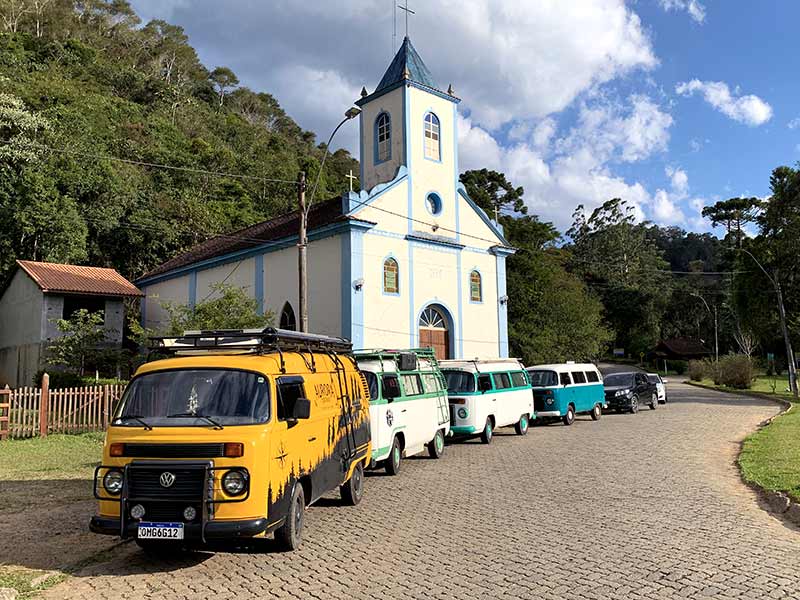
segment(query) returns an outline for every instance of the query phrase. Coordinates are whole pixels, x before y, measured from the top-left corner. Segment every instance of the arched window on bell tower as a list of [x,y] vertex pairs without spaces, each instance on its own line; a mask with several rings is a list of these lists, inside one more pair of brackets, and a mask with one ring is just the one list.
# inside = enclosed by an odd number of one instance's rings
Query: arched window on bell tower
[[282,309],[280,317],[280,323],[279,328],[292,331],[297,331],[297,326],[295,314],[291,304],[287,301]]

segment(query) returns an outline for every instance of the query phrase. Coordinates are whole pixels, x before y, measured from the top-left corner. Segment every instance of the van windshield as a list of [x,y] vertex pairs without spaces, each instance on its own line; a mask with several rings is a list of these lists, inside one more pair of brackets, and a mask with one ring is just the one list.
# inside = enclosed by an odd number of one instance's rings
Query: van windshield
[[447,388],[449,393],[460,393],[475,392],[475,378],[473,373],[462,371],[443,371],[447,382]]
[[530,370],[529,373],[531,381],[531,385],[534,387],[552,387],[558,385],[558,376],[555,371],[545,370]]
[[270,398],[268,381],[265,376],[250,372],[224,369],[176,369],[149,373],[136,377],[127,388],[115,413],[113,425],[141,427],[145,422],[150,426],[199,426],[208,427],[211,420],[221,425],[245,425],[268,422],[270,415]]

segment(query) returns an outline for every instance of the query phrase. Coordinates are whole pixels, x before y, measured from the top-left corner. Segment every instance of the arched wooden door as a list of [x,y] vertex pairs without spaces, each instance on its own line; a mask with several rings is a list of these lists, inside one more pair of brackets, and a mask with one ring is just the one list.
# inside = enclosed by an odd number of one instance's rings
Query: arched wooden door
[[419,320],[419,334],[420,346],[424,348],[432,348],[438,360],[443,360],[450,358],[450,332],[448,326],[448,320],[444,313],[439,308],[432,306],[428,306],[421,314]]

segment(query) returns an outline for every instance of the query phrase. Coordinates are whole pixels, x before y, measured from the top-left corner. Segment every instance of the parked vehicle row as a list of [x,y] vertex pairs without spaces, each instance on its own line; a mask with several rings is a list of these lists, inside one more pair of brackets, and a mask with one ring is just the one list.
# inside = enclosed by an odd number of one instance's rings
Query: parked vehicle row
[[364,493],[365,469],[384,468],[389,475],[399,474],[403,458],[427,452],[434,460],[444,455],[446,436],[476,436],[489,445],[497,428],[514,426],[517,435],[526,435],[532,422],[558,420],[571,426],[577,414],[587,413],[597,421],[606,407],[636,412],[641,401],[656,407],[664,384],[639,373],[609,375],[605,380],[594,365],[570,363],[525,367],[517,359],[437,360],[431,349],[352,351],[349,340],[268,328],[264,330],[197,331],[170,338],[154,338],[156,354],[164,355],[141,366],[123,393],[106,436],[102,464],[95,469],[94,494],[99,502],[98,514],[91,519],[91,531],[133,539],[147,551],[173,551],[176,547],[222,539],[261,538],[273,534],[281,547],[290,551],[300,545],[306,508],[337,487],[345,504],[358,505]]

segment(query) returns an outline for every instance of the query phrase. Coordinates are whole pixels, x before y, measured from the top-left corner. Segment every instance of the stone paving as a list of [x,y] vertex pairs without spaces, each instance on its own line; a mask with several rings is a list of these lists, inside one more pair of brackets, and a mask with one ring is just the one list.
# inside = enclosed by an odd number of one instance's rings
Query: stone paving
[[800,598],[800,532],[760,509],[755,496],[740,480],[734,463],[739,441],[779,407],[766,401],[728,396],[679,384],[670,386],[670,404],[635,415],[606,415],[597,424],[584,415],[570,428],[559,425],[533,427],[523,439],[504,429],[488,448],[475,441],[450,445],[442,461],[425,458],[407,460],[399,477],[374,474],[367,479],[365,500],[356,508],[340,506],[334,496],[309,509],[302,548],[294,554],[278,554],[270,542],[249,548],[197,553],[171,560],[151,560],[130,543],[111,551],[105,562],[91,565],[44,595],[48,598],[320,598],[380,598],[488,599],[499,598],[584,599],[707,598],[730,599]]

